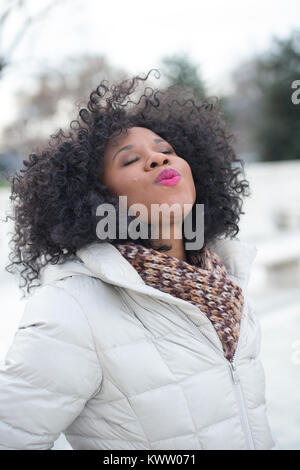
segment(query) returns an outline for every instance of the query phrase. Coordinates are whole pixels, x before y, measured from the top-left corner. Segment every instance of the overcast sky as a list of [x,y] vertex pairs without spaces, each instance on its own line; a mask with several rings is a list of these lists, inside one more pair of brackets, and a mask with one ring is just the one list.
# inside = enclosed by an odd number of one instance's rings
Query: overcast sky
[[[163,56],[184,51],[198,64],[211,93],[217,94],[227,90],[230,84],[230,72],[236,64],[254,54],[261,52],[269,46],[272,36],[286,37],[295,28],[300,28],[300,0],[184,0],[152,0],[148,2],[140,0],[117,0],[104,2],[100,0],[62,0],[42,21],[30,29],[15,52],[14,59],[24,66],[15,69],[19,73],[8,72],[1,82],[0,93],[2,108],[6,112],[0,114],[0,128],[4,121],[12,118],[14,109],[14,90],[21,86],[31,86],[32,66],[36,61],[42,66],[53,65],[67,56],[87,52],[105,54],[111,64],[126,69],[129,75],[133,73],[145,73],[151,68],[156,68]],[[5,49],[15,34],[21,19],[16,14],[8,24],[2,35],[2,43]],[[29,11],[33,13],[38,12],[49,0],[28,0]],[[1,11],[8,0],[0,0]]]

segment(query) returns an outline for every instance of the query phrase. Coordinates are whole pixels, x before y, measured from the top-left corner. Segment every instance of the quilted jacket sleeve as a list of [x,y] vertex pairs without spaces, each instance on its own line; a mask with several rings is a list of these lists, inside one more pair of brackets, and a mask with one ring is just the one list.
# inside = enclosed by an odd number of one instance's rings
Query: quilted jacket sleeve
[[75,298],[60,287],[47,285],[42,287],[27,300],[23,315],[11,346],[5,358],[0,364],[0,449],[51,449],[59,434],[67,428],[82,411],[87,401],[101,389],[102,374],[87,317]]

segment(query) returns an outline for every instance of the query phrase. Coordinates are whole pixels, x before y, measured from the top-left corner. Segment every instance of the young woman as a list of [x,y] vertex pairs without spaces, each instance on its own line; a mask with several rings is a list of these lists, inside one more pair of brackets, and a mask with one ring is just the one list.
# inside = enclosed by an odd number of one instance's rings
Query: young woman
[[[73,449],[189,449],[204,450],[227,449],[242,450],[277,449],[269,427],[265,399],[265,376],[259,357],[260,326],[247,295],[247,283],[256,248],[237,239],[243,196],[247,195],[248,187],[217,107],[205,99],[201,104],[194,99],[172,99],[172,91],[154,91],[148,87],[137,102],[126,100],[147,77],[137,77],[109,87],[104,82],[91,94],[87,109],[81,109],[67,136],[61,130],[41,153],[30,155],[23,168],[11,181],[15,228],[9,273],[19,269],[28,291],[36,289],[27,301],[19,328],[0,370],[0,449],[50,449],[60,433],[64,432]],[[121,214],[120,196],[126,197],[126,210],[135,203],[148,210],[142,222],[156,230],[157,237],[137,238],[128,230],[125,237],[120,235],[118,218],[116,231],[110,230],[108,238],[99,237],[99,207],[108,204]],[[200,249],[187,248],[184,205],[189,205],[194,229],[197,225],[196,204],[204,204],[204,242]],[[178,204],[183,218],[170,214],[168,238],[162,235],[167,220],[162,216],[154,222],[151,210],[154,204]],[[128,212],[125,217],[127,226],[136,219]]]

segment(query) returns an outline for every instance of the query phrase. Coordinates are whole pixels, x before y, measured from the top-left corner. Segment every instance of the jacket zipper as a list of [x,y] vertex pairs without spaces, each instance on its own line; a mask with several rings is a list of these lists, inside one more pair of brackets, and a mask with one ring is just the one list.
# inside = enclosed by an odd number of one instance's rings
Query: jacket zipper
[[[244,432],[246,438],[248,449],[255,450],[254,442],[249,423],[245,401],[239,378],[237,372],[235,361],[236,356],[240,342],[239,339],[231,362],[216,348],[213,344],[201,331],[189,317],[186,314],[185,316],[191,324],[203,338],[207,345],[211,347],[224,359],[229,366],[231,373],[232,380],[238,404],[239,404],[241,421]],[[239,338],[241,337],[241,331],[244,315],[241,317],[240,332]]]
[[[255,450],[254,442],[253,439],[249,423],[245,401],[239,378],[237,372],[235,361],[236,356],[240,342],[242,323],[243,325],[244,315],[241,316],[240,331],[238,342],[231,363],[202,332],[195,324],[179,307],[175,305],[175,306],[180,313],[184,315],[184,318],[187,318],[190,323],[193,327],[202,337],[206,343],[208,345],[215,350],[216,353],[220,355],[229,366],[231,374],[233,384],[236,395],[237,401],[240,409],[240,413],[241,421],[247,443],[248,449]],[[159,302],[164,302],[160,299],[155,299]]]

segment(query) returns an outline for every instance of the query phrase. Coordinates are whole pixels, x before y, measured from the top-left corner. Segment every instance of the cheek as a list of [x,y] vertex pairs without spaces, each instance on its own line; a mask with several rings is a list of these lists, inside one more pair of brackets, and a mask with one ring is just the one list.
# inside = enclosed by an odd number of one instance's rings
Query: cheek
[[194,201],[195,203],[197,193],[196,192],[195,184],[193,178],[192,180],[192,189]]
[[135,203],[144,204],[146,207],[150,204],[152,196],[153,196],[147,188],[142,184],[140,179],[136,178],[137,179],[131,179],[129,184],[126,189],[126,194],[125,192],[123,193],[127,195],[128,201],[128,205],[135,204]]
[[128,181],[112,171],[108,169],[104,171],[102,180],[104,185],[105,185],[114,196],[117,196],[127,194]]
[[194,198],[196,199],[196,190],[194,181],[191,169],[189,165],[187,165],[187,169],[186,169],[188,177],[187,180],[188,178],[190,188],[190,192],[192,193]]
[[129,177],[123,178],[119,177],[111,178],[108,180],[106,185],[108,188],[116,197],[121,196],[127,196],[127,207],[135,203],[147,203],[147,198],[149,198],[149,192],[145,191],[145,188],[141,181],[141,179],[137,177]]

